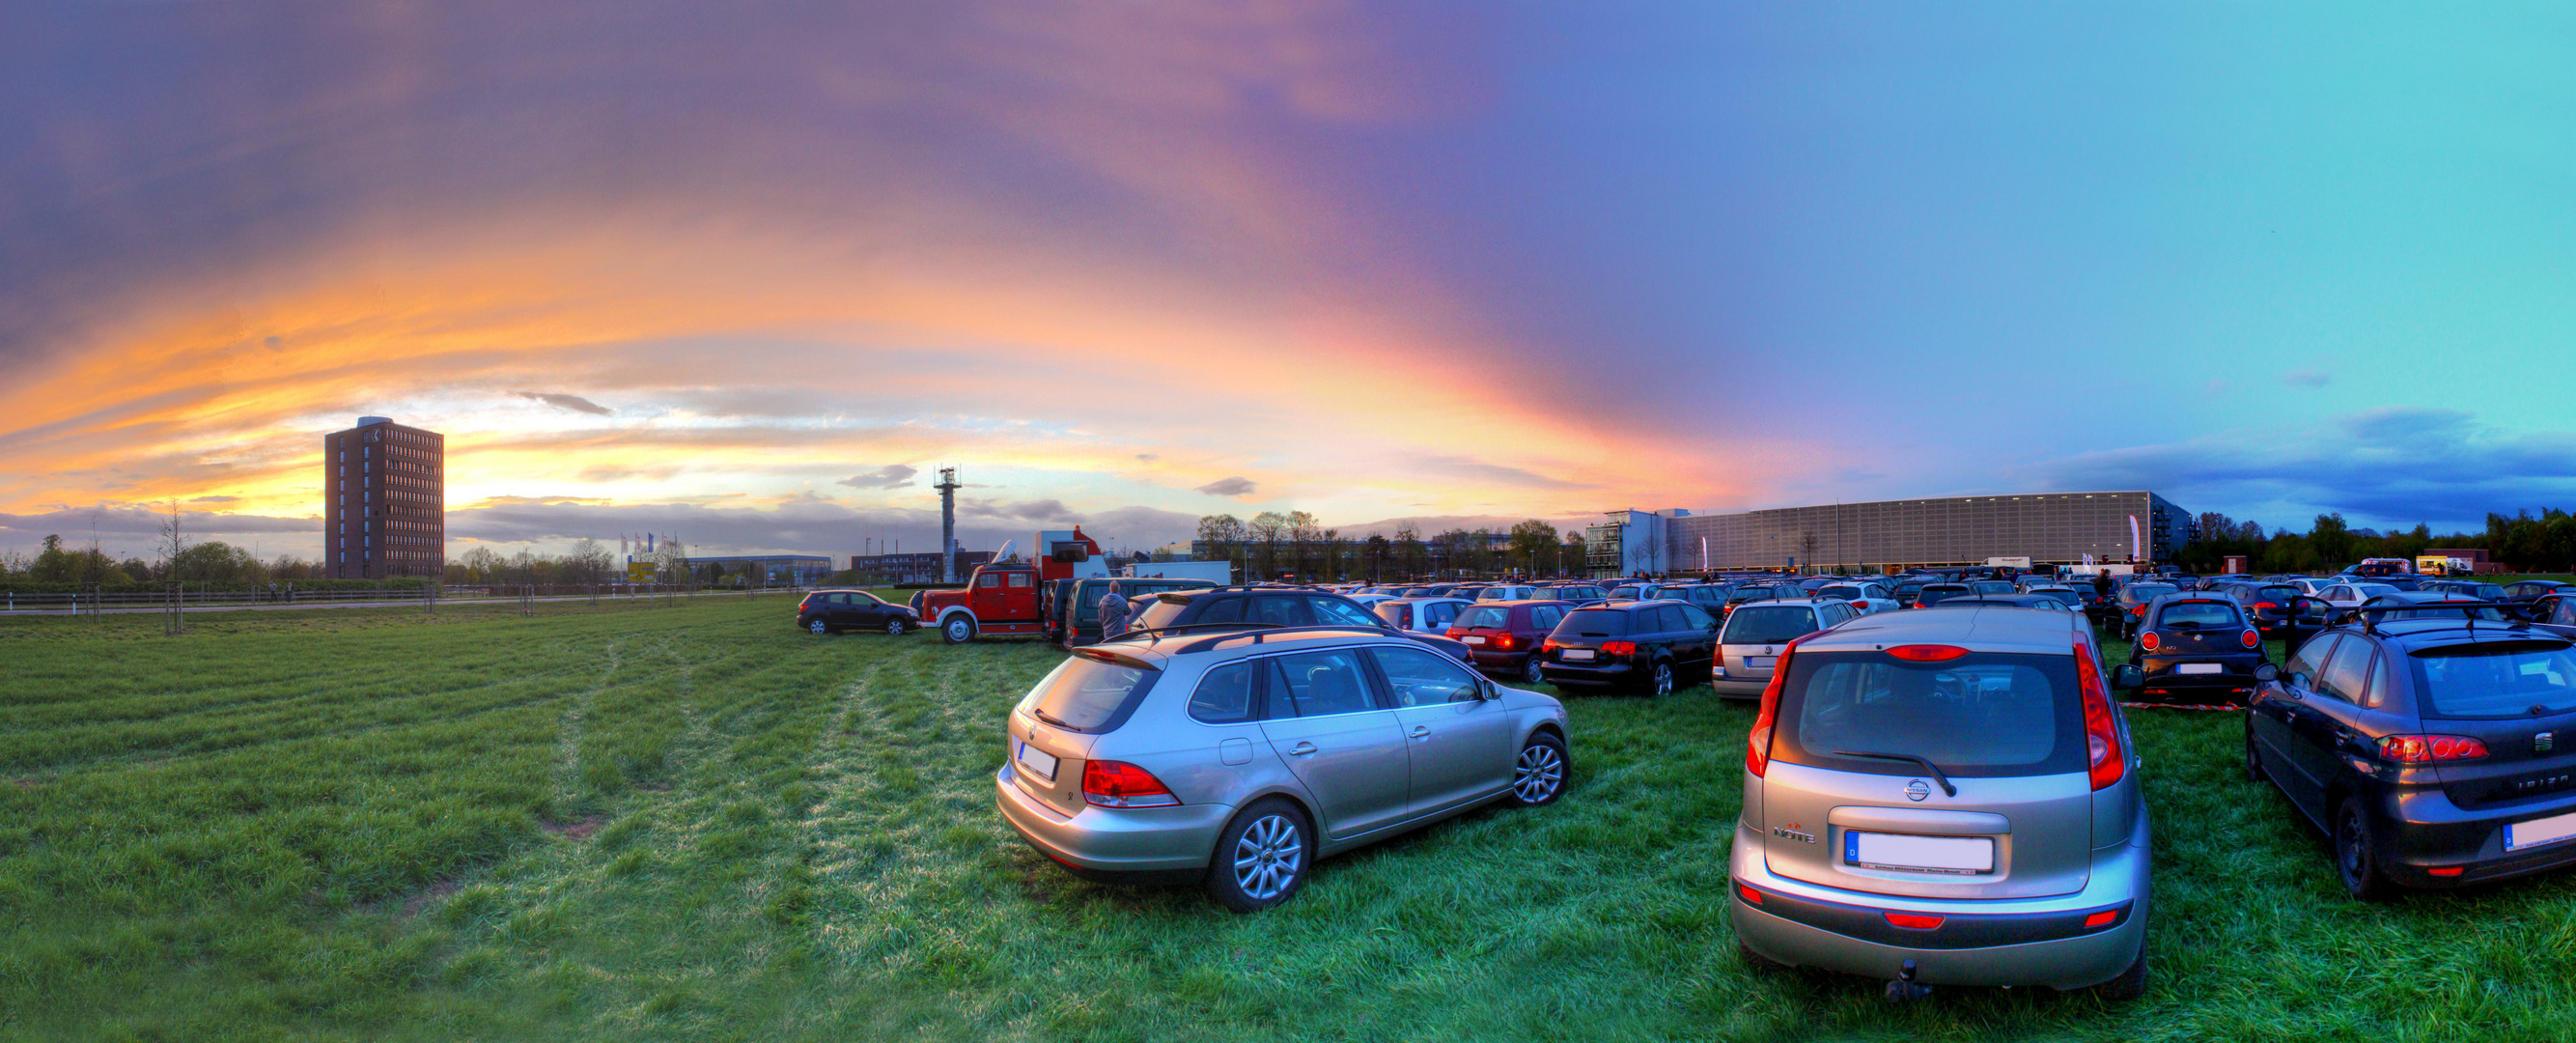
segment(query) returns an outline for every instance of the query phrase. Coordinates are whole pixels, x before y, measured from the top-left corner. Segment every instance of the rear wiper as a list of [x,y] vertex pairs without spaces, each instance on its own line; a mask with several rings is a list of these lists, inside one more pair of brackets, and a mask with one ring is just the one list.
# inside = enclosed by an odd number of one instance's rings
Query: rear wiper
[[1045,722],[1060,728],[1071,728],[1067,724],[1041,709],[1033,707],[1030,711],[1032,715]]
[[1924,767],[1934,778],[1948,796],[1956,797],[1958,791],[1938,766],[1926,758],[1914,755],[1877,752],[1836,750],[1831,752],[1838,756],[1908,761]]

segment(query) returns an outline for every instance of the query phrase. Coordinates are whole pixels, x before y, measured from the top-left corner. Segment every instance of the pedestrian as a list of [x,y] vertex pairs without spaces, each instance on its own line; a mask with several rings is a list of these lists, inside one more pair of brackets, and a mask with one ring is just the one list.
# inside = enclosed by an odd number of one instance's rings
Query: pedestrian
[[1111,641],[1122,637],[1128,629],[1129,614],[1127,601],[1121,592],[1119,581],[1112,580],[1098,607],[1102,641]]

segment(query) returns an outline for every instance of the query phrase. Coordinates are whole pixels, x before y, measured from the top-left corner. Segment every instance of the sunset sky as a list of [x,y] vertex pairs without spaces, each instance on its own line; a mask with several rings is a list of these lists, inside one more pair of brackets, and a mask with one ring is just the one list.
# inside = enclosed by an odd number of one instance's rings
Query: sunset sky
[[2576,7],[2378,12],[2348,4],[1187,4],[1146,2],[739,5],[520,2],[501,4],[56,4],[13,9],[0,51],[0,549],[28,550],[48,531],[144,554],[153,511],[179,500],[201,535],[318,556],[321,436],[373,413],[448,435],[450,553],[658,530],[710,551],[858,552],[868,537],[936,542],[935,467],[958,466],[968,547],[1071,522],[1126,548],[1184,538],[1200,513],[1303,509],[1344,527],[1403,517],[1573,519],[1624,506],[1713,510],[1974,492],[2152,488],[2186,507],[2292,525],[2334,509],[2361,525],[2481,526],[2485,511],[2576,505]]

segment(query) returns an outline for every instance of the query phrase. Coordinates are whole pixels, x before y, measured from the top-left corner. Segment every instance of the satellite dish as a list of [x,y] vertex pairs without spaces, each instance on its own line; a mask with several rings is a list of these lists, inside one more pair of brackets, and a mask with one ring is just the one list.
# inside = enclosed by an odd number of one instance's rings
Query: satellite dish
[[1015,556],[1015,549],[1016,539],[1005,541],[996,552],[994,560],[999,561],[1013,560]]

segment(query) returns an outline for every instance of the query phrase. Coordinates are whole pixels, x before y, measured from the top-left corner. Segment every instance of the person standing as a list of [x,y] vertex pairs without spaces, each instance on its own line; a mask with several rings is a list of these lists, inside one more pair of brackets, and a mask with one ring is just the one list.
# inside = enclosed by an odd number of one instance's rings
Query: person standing
[[1122,594],[1119,581],[1112,580],[1098,607],[1102,642],[1115,640],[1124,635],[1128,627],[1129,617],[1127,600]]

